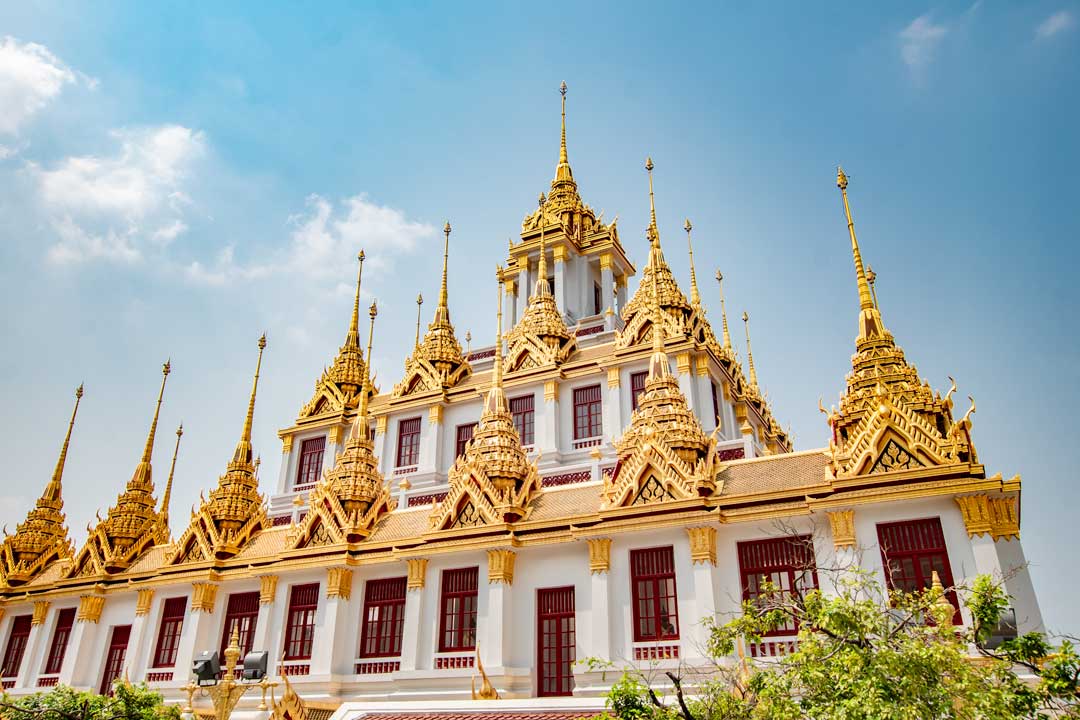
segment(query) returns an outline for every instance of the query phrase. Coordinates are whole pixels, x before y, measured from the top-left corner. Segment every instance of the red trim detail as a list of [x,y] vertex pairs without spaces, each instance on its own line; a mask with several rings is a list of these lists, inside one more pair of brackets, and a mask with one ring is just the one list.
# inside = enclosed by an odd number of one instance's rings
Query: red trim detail
[[297,474],[294,483],[294,489],[313,486],[321,476],[326,440],[326,436],[306,439],[302,442]]
[[319,583],[291,586],[284,646],[284,661],[311,659],[316,614],[319,597]]
[[50,644],[48,658],[44,672],[46,674],[56,674],[60,672],[75,619],[76,608],[66,608],[59,611],[56,626]]
[[636,642],[664,640],[677,640],[679,636],[678,610],[673,546],[632,550],[630,556],[634,630],[634,638]]
[[153,667],[173,667],[175,663],[179,640],[186,612],[187,600],[186,596],[167,598],[164,604],[160,626],[153,657]]
[[120,677],[124,664],[131,629],[131,625],[113,626],[111,633],[102,681],[99,690],[99,694],[111,696],[113,692],[113,682]]
[[439,670],[452,669],[472,668],[475,662],[473,654],[466,656],[435,657],[435,669]]
[[398,436],[396,458],[396,467],[400,468],[418,465],[421,419],[418,417],[400,420],[398,426]]
[[[936,570],[943,587],[952,588],[953,578],[940,517],[878,524],[877,531],[888,588],[912,592],[928,589],[932,581],[932,572]],[[954,626],[963,624],[955,591],[949,589],[945,595],[956,610],[953,620]]]
[[414,507],[427,505],[431,505],[437,502],[440,502],[447,496],[448,492],[437,492],[428,494],[411,496],[407,498],[406,507]]
[[566,473],[542,478],[542,487],[552,487],[587,482],[592,479],[592,473],[588,470],[576,471],[578,472]]
[[574,586],[540,589],[537,592],[537,639],[538,696],[572,696],[574,686],[573,665],[576,660],[575,647],[576,622]]
[[406,577],[400,577],[371,580],[366,583],[359,657],[364,658],[397,657],[401,652],[406,596]]
[[441,610],[440,637],[439,648],[440,652],[455,652],[475,649],[476,636],[478,578],[478,567],[474,567],[446,570],[442,572],[440,606]]
[[637,647],[634,648],[634,659],[639,661],[646,660],[655,660],[678,659],[680,656],[680,647],[677,643],[670,645],[653,645]]
[[366,662],[356,662],[354,670],[356,674],[382,674],[396,672],[400,670],[400,661],[370,661]]

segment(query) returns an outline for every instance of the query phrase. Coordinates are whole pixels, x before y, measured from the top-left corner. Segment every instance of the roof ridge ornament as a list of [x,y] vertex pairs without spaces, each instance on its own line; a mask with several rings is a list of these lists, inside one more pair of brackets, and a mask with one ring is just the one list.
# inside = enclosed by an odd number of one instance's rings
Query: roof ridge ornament
[[691,287],[691,305],[696,309],[701,309],[701,299],[696,278],[696,273],[691,236],[692,226],[690,219],[686,218],[684,226],[687,235],[690,273]]

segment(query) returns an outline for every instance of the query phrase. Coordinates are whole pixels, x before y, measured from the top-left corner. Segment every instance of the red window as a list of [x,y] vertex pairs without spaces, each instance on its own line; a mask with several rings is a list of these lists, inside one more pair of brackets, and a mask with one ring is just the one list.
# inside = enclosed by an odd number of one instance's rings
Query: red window
[[13,677],[18,674],[26,647],[31,628],[32,616],[28,614],[14,617],[9,637],[5,651],[3,664],[0,674],[4,677]]
[[721,426],[720,417],[720,409],[718,391],[716,383],[714,381],[711,385],[711,396],[713,409],[714,413],[713,418],[717,426]]
[[254,631],[257,623],[259,604],[259,591],[236,593],[229,595],[220,647],[221,657],[224,658],[224,651],[228,647],[234,628],[239,632],[239,644],[241,652],[241,659],[252,650],[253,645]]
[[184,596],[165,599],[163,611],[153,658],[153,668],[172,667],[175,663],[179,640],[186,612],[187,598]]
[[472,567],[445,571],[442,575],[441,596],[441,613],[440,652],[474,650],[476,641],[478,567]]
[[602,416],[601,389],[599,385],[575,389],[573,393],[574,415],[574,439],[578,440],[596,437],[602,435]]
[[534,445],[534,395],[528,395],[510,399],[509,404],[514,424],[523,445]]
[[[892,589],[914,592],[930,588],[932,581],[932,572],[936,571],[943,586],[951,589],[953,580],[940,519],[934,518],[878,524],[877,530],[888,587]],[[958,600],[954,591],[950,589],[945,595],[956,610],[953,624],[962,624]]]
[[644,392],[646,380],[648,375],[647,371],[631,373],[632,410],[638,410],[639,396]]
[[673,640],[679,638],[676,586],[673,547],[632,550],[630,556],[635,641]]
[[120,677],[123,669],[131,629],[131,625],[113,626],[109,643],[101,685],[98,692],[102,695],[113,695],[113,682]]
[[[743,601],[752,601],[760,596],[766,583],[770,583],[778,591],[786,595],[796,596],[818,587],[814,554],[811,535],[794,537],[785,537],[738,543],[737,550],[741,579],[742,597]],[[793,635],[798,631],[798,626],[793,620],[766,634],[770,636]]]
[[460,456],[464,455],[466,447],[473,436],[477,423],[471,423],[457,426],[456,431],[456,456]]
[[575,647],[575,599],[573,586],[543,589],[538,590],[538,642],[539,696],[567,696],[572,694],[574,683],[572,667],[576,660]]
[[400,655],[404,621],[404,611],[406,599],[406,577],[399,577],[367,581],[365,592],[360,657],[364,658],[395,657]]
[[296,585],[291,587],[285,638],[285,660],[303,660],[311,658],[316,613],[318,605],[319,583]]
[[420,435],[420,418],[412,418],[399,421],[397,455],[396,467],[406,467],[418,464]]
[[599,315],[602,311],[602,293],[600,285],[594,283],[593,292],[593,309],[595,315]]
[[67,608],[59,611],[44,671],[45,674],[55,674],[60,672],[74,622],[76,613],[76,608]]
[[320,479],[322,468],[326,437],[310,438],[303,441],[298,466],[298,471],[294,487],[304,487],[315,484]]

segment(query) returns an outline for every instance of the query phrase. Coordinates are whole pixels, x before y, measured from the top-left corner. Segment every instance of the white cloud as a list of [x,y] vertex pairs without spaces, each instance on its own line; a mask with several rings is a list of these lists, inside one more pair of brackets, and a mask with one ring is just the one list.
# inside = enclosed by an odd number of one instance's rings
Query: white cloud
[[[77,80],[77,74],[44,46],[34,43],[22,43],[13,37],[5,36],[0,41],[0,109],[0,133],[14,135],[34,115],[58,95],[66,84],[74,84]],[[95,86],[97,81],[89,81],[87,85]]]
[[1075,22],[1071,13],[1066,10],[1061,10],[1047,17],[1036,29],[1036,38],[1042,39],[1048,38],[1070,29],[1074,26]]
[[918,70],[927,66],[932,60],[937,48],[948,32],[946,26],[942,24],[934,24],[928,13],[918,17],[899,33],[900,47],[901,56],[906,65],[913,70]]
[[67,157],[53,169],[44,169],[32,163],[27,166],[37,182],[39,199],[59,240],[49,251],[49,258],[55,262],[69,263],[98,258],[105,260],[131,262],[142,259],[142,246],[149,242],[162,248],[188,229],[181,215],[191,202],[183,190],[193,164],[204,152],[206,143],[203,133],[178,125],[112,131],[112,135],[121,145],[116,155]]
[[213,264],[208,266],[198,261],[191,262],[184,270],[187,279],[196,284],[216,286],[222,286],[229,282],[236,280],[249,280],[268,276],[274,269],[268,266],[242,266],[237,264],[234,259],[235,251],[233,245],[227,245],[219,252]]

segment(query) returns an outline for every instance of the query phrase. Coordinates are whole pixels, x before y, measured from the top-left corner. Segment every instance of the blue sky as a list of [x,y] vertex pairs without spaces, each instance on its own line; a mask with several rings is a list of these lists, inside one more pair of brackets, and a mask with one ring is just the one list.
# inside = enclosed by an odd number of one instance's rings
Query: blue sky
[[364,295],[381,301],[374,362],[384,389],[398,380],[412,336],[415,293],[436,298],[441,222],[452,220],[450,310],[461,337],[470,328],[478,345],[492,341],[490,273],[552,177],[557,156],[559,81],[568,82],[569,156],[586,202],[619,220],[631,258],[644,261],[647,214],[646,153],[654,158],[657,208],[666,255],[685,286],[688,274],[681,220],[692,218],[702,290],[717,319],[714,268],[722,267],[730,313],[751,312],[756,366],[777,414],[804,450],[828,442],[817,398],[836,401],[853,349],[857,301],[834,166],[844,163],[864,257],[876,270],[884,319],[926,379],[944,391],[950,373],[978,403],[973,436],[988,471],[1024,477],[1023,537],[1046,618],[1053,629],[1080,634],[1070,601],[1078,591],[1073,554],[1080,478],[1069,448],[1079,399],[1073,268],[1078,260],[1080,163],[1080,8],[1074,0],[1018,3],[975,3],[663,7],[661,3],[521,4],[294,4],[6,3],[0,9],[0,327],[7,351],[0,355],[0,445],[8,480],[0,498],[0,520],[13,528],[39,493],[55,462],[76,384],[87,382],[64,481],[69,523],[80,542],[96,509],[106,510],[138,462],[164,360],[173,359],[155,458],[157,481],[164,482],[176,423],[186,423],[173,506],[174,525],[221,474],[239,433],[260,331],[270,338],[255,421],[265,491],[276,483],[281,448],[274,431],[289,424],[346,332],[356,249],[369,253]]

